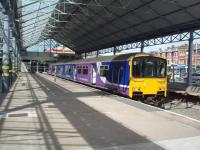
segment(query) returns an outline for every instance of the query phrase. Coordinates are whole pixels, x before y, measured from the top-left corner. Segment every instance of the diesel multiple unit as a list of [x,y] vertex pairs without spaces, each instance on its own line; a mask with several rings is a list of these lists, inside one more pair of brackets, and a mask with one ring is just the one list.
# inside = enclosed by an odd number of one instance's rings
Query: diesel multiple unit
[[93,85],[97,87],[110,90],[127,96],[131,98],[141,97],[145,98],[150,96],[157,97],[167,97],[167,72],[166,74],[167,63],[165,59],[150,54],[140,53],[135,53],[133,54],[127,54],[114,56],[110,56],[95,58],[72,61],[67,63],[61,63],[51,64],[49,70],[49,74],[58,76],[59,77],[68,79],[72,80],[86,84]]

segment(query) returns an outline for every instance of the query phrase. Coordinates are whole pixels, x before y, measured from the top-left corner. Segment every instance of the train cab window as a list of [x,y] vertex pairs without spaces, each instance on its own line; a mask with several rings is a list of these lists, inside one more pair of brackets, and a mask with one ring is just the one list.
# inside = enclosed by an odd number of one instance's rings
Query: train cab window
[[133,61],[133,76],[136,77],[143,77],[147,78],[156,77],[165,77],[166,75],[166,64],[167,64],[165,60],[163,59],[158,58],[154,57],[142,57],[144,58],[140,57],[142,58],[138,58]]
[[107,65],[103,65],[101,66],[100,67],[100,76],[107,77],[108,72],[109,68]]
[[151,61],[147,59],[145,61],[144,59],[144,65],[143,63],[144,66],[143,67],[144,71],[143,69],[144,73],[143,71],[145,77],[154,77],[155,71],[156,71],[155,68],[156,70],[155,63],[154,61]]
[[88,74],[88,66],[84,66],[83,69],[83,74]]

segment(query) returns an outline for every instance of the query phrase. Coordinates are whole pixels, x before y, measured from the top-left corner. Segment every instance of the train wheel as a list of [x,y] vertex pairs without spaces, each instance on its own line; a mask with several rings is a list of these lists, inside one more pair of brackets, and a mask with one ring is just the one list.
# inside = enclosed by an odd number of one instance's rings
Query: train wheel
[[161,108],[165,108],[165,104],[167,100],[165,97],[162,97],[158,99],[157,103],[157,107]]
[[154,97],[149,96],[148,98],[147,96],[145,100],[144,98],[144,103],[148,104],[152,104]]

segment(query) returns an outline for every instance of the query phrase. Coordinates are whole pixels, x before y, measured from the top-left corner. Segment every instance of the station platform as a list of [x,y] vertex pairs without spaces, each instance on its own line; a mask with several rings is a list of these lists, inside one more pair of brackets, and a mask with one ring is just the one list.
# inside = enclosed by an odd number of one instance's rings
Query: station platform
[[0,108],[0,150],[20,149],[21,150],[110,150],[189,150],[199,150],[200,144],[200,121],[195,120],[154,107],[142,103],[118,96],[67,80],[57,78],[55,82],[53,77],[45,74],[31,74],[25,73],[20,75],[7,95],[1,95]]
[[187,95],[195,96],[200,97],[200,86],[198,85],[187,86],[186,83],[168,83],[168,90],[171,92],[182,94]]

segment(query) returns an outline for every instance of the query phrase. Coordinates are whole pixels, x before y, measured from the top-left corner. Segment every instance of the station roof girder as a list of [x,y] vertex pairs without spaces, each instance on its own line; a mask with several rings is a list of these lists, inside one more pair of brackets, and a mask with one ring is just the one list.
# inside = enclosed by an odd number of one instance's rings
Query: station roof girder
[[[126,43],[142,41],[150,39],[189,31],[199,29],[200,23],[200,0],[30,0],[32,1],[20,0],[25,3],[18,3],[18,15],[16,19],[20,20],[19,30],[23,43],[22,43],[24,47],[28,47],[44,39],[51,38],[69,47],[79,53],[88,52],[114,46],[121,45]],[[6,1],[0,1],[5,6],[6,10],[11,10],[9,9]],[[34,34],[34,38],[29,38],[32,36],[29,36]],[[12,0],[7,1],[12,2]]]
[[54,17],[58,20],[64,20],[68,22],[64,23],[55,23],[60,29],[57,34],[52,35],[53,38],[62,42],[63,44],[70,43],[73,49],[78,52],[87,52],[117,45],[124,43],[137,41],[178,33],[196,29],[198,29],[200,25],[200,16],[198,15],[200,12],[200,1],[198,0],[126,0],[103,0],[99,1],[95,0],[77,1],[60,0],[58,5],[55,8],[66,15],[59,15],[59,18]]

